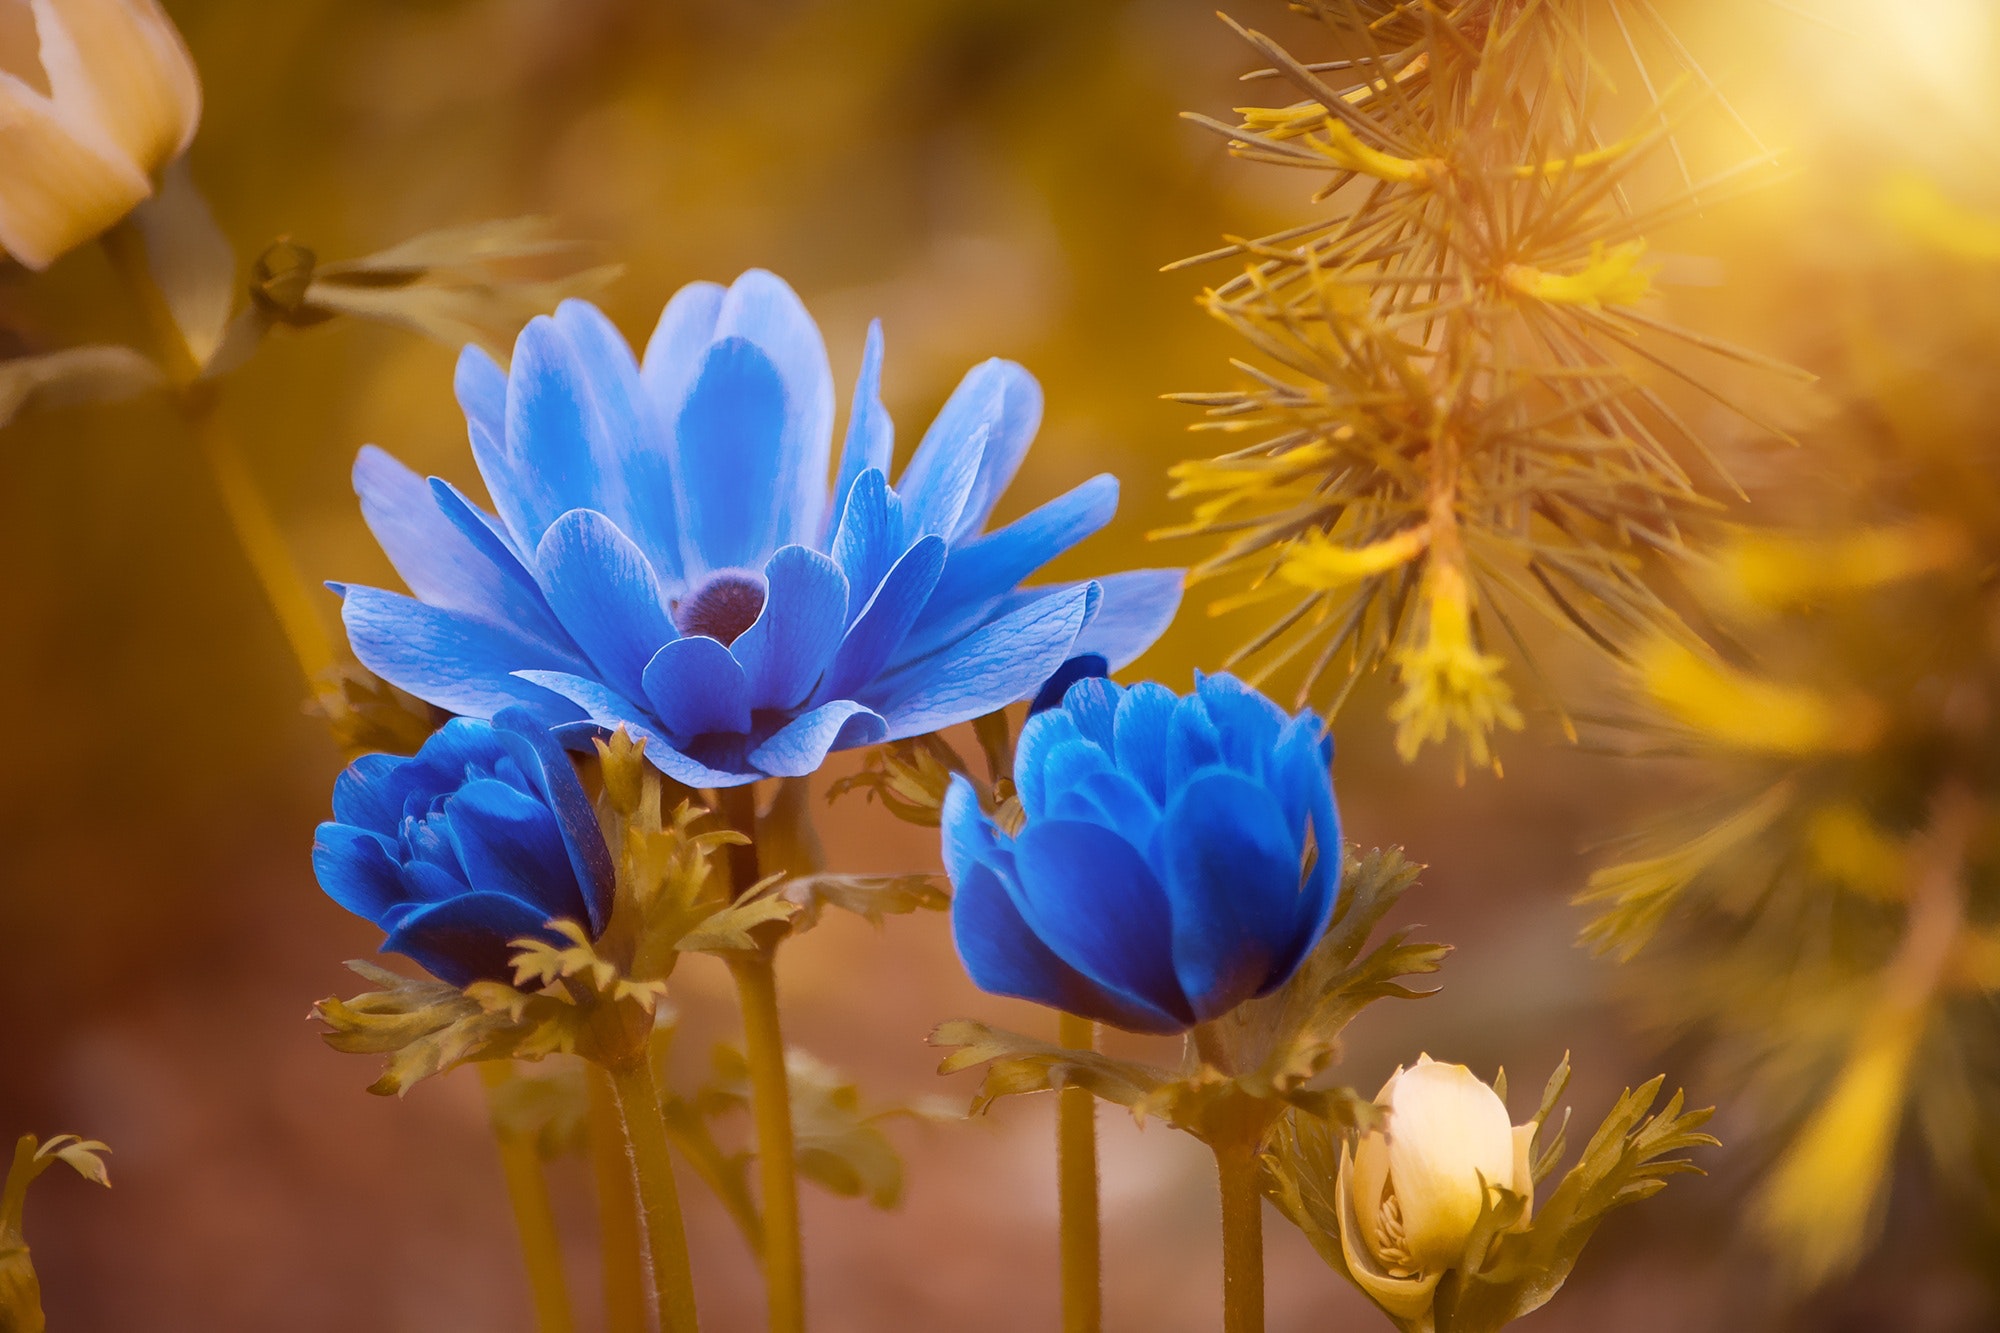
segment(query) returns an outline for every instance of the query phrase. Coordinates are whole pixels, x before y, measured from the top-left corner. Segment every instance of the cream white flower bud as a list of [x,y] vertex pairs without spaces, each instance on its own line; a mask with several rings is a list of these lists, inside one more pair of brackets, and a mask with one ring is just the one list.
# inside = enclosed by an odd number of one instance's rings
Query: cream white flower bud
[[200,119],[201,93],[197,72],[177,30],[155,0],[0,0],[0,252],[36,270],[109,228],[151,194],[154,174],[184,151]]
[[1351,1154],[1343,1149],[1338,1187],[1343,1252],[1356,1281],[1390,1313],[1413,1319],[1427,1310],[1442,1274],[1459,1264],[1490,1189],[1503,1187],[1533,1201],[1529,1153],[1533,1125],[1511,1126],[1499,1095],[1462,1065],[1436,1063],[1424,1055],[1415,1066],[1395,1072],[1375,1099],[1388,1110],[1387,1130],[1366,1133]]

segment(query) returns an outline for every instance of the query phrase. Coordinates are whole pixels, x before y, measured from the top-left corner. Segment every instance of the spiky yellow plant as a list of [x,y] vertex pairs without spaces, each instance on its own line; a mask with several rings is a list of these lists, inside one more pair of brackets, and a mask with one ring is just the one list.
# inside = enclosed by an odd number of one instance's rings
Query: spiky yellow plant
[[[1175,468],[1176,494],[1197,501],[1192,522],[1172,532],[1223,538],[1196,576],[1238,575],[1249,589],[1215,602],[1217,612],[1260,606],[1272,616],[1233,656],[1259,678],[1294,671],[1301,696],[1338,705],[1362,674],[1387,663],[1402,687],[1392,712],[1402,754],[1455,737],[1462,763],[1495,764],[1490,735],[1523,724],[1493,639],[1497,630],[1535,673],[1508,607],[1533,606],[1603,649],[1643,629],[1679,630],[1655,588],[1654,566],[1687,552],[1689,519],[1707,510],[1693,470],[1724,482],[1675,400],[1714,389],[1684,366],[1690,348],[1756,362],[1761,358],[1675,328],[1654,313],[1647,234],[1754,182],[1762,156],[1696,181],[1673,134],[1697,105],[1698,72],[1661,25],[1650,41],[1683,71],[1676,87],[1657,87],[1627,12],[1658,22],[1646,0],[1489,0],[1387,4],[1317,0],[1297,7],[1319,15],[1349,54],[1307,66],[1258,33],[1238,29],[1303,100],[1239,109],[1237,124],[1192,117],[1228,137],[1235,156],[1311,172],[1324,212],[1299,226],[1183,262],[1240,259],[1243,271],[1202,293],[1204,308],[1242,334],[1261,361],[1239,363],[1248,387],[1176,397],[1208,409],[1199,429],[1254,437],[1245,447]],[[1620,102],[1602,63],[1592,22],[1622,38],[1646,96]]]

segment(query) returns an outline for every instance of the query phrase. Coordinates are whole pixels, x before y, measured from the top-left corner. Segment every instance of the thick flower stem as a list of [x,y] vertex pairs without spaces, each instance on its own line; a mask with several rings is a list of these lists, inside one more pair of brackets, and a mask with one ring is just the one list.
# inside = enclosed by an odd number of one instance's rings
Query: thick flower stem
[[105,234],[102,245],[112,268],[129,291],[151,333],[177,401],[217,489],[235,537],[277,619],[310,689],[317,692],[331,689],[337,663],[332,641],[315,605],[317,589],[308,583],[294,560],[276,518],[256,486],[238,446],[217,417],[214,383],[206,382],[148,266],[143,240],[130,218]]
[[1222,1212],[1224,1333],[1264,1333],[1264,1286],[1260,1168],[1254,1142],[1215,1144]]
[[490,1061],[478,1065],[488,1094],[503,1173],[517,1225],[539,1333],[573,1333],[575,1326],[564,1277],[560,1246],[552,1205],[540,1158],[532,1141],[507,1131],[499,1119],[499,1091],[512,1076],[506,1062]]
[[730,959],[742,1012],[764,1215],[764,1263],[771,1333],[800,1333],[805,1328],[803,1263],[793,1121],[777,1001],[773,960],[766,954]]
[[[1082,1087],[1066,1087],[1060,1092],[1058,1107],[1058,1163],[1062,1314],[1062,1333],[1099,1333],[1102,1324],[1101,1257],[1098,1168],[1095,1131],[1095,1098]],[[1093,1050],[1096,1033],[1092,1021],[1063,1012],[1058,1019],[1058,1044],[1073,1050]]]
[[594,1064],[588,1071],[589,1113],[589,1141],[597,1195],[606,1333],[647,1333],[644,1240],[638,1217],[632,1167],[626,1149],[615,1088],[609,1075]]
[[662,1333],[696,1333],[698,1326],[685,1233],[658,1093],[649,1061],[642,1057],[609,1071],[633,1172],[653,1282],[653,1299]]

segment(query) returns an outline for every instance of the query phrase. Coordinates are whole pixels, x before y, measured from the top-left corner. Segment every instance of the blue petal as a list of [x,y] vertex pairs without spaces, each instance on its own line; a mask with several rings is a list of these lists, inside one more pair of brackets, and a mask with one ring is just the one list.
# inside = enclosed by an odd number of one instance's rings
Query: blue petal
[[1060,707],[1071,686],[1082,680],[1103,677],[1107,674],[1108,664],[1104,658],[1094,653],[1070,656],[1041,687],[1030,704],[1029,716]]
[[[436,797],[455,789],[470,775],[492,774],[508,760],[506,746],[488,723],[468,716],[450,719],[424,742],[416,756],[400,761],[396,818],[424,812]],[[421,804],[413,808],[412,799]]]
[[1174,970],[1199,1020],[1209,1021],[1266,989],[1297,932],[1300,883],[1299,847],[1267,789],[1237,774],[1216,770],[1190,781],[1169,803],[1159,826],[1159,859],[1171,908]]
[[1306,714],[1292,720],[1279,742],[1271,767],[1271,783],[1282,801],[1289,829],[1296,830],[1301,846],[1308,831],[1315,854],[1313,867],[1302,888],[1297,909],[1295,934],[1274,965],[1273,988],[1291,975],[1322,937],[1334,912],[1340,888],[1345,847],[1322,741],[1323,725],[1318,717]]
[[1039,599],[1010,613],[939,652],[903,668],[862,698],[884,713],[890,724],[889,740],[913,736],[975,718],[1032,695],[1061,665],[1090,611],[1095,591],[1088,586]]
[[676,498],[679,488],[664,427],[643,387],[629,345],[607,317],[587,301],[567,300],[558,306],[554,319],[586,373],[581,378],[590,412],[586,423],[592,442],[592,453],[607,480],[599,507],[646,553],[663,583],[676,584],[683,579]]
[[768,595],[757,619],[730,647],[749,680],[751,708],[789,710],[803,703],[823,675],[843,637],[849,594],[847,583],[837,563],[816,551],[797,545],[780,548],[763,569]]
[[1061,960],[1129,1006],[1154,1012],[1184,1028],[1194,1021],[1175,974],[1167,896],[1140,853],[1112,831],[1087,823],[1060,821],[1029,822],[1014,842],[1019,895],[1015,903],[1028,927]]
[[764,773],[781,777],[804,777],[818,770],[830,751],[880,742],[886,732],[886,724],[879,715],[852,700],[838,700],[820,706],[792,720],[749,753],[748,760]]
[[383,944],[383,951],[405,953],[446,983],[461,987],[475,980],[511,980],[512,940],[534,936],[549,937],[545,915],[529,904],[500,893],[474,892],[423,907],[402,917]]
[[574,877],[583,891],[589,926],[594,939],[610,921],[615,887],[615,869],[593,806],[581,783],[570,758],[554,735],[523,710],[507,709],[496,715],[493,729],[523,769],[533,775],[536,787],[560,826]]
[[462,348],[455,366],[454,379],[455,396],[471,428],[480,430],[495,442],[505,439],[506,372],[488,353],[473,344]]
[[987,861],[995,849],[997,832],[992,822],[980,808],[976,791],[964,774],[953,773],[950,778],[940,814],[942,858],[949,878],[956,885],[962,883],[975,867]]
[[1074,775],[1047,803],[1047,818],[1094,823],[1113,830],[1136,849],[1151,846],[1162,812],[1148,794],[1127,775],[1106,764],[1097,771]]
[[495,779],[477,779],[462,786],[447,802],[450,835],[469,882],[477,890],[503,893],[536,907],[546,919],[567,918],[587,924],[587,907],[576,881],[562,829],[546,803]]
[[1167,731],[1166,762],[1166,784],[1169,791],[1177,791],[1197,773],[1223,763],[1223,738],[1198,695],[1177,700]]
[[311,856],[315,875],[322,890],[348,912],[371,921],[378,921],[386,911],[407,898],[398,866],[381,836],[343,823],[325,822],[317,828]]
[[648,702],[670,737],[681,744],[708,733],[748,733],[751,723],[748,681],[740,665],[723,644],[712,638],[697,636],[677,640],[662,647],[644,671],[644,687]]
[[784,388],[785,424],[773,489],[769,494],[780,524],[768,550],[784,544],[815,544],[821,535],[826,502],[834,413],[834,385],[825,347],[819,329],[792,288],[774,274],[754,268],[738,277],[724,298],[715,324],[715,338],[742,338],[757,346],[777,371]]
[[1039,427],[1043,410],[1043,394],[1034,377],[1025,369],[1008,361],[988,363],[999,367],[994,373],[1001,383],[1002,409],[998,422],[989,430],[976,481],[953,535],[954,542],[978,534],[1021,465]]
[[1050,788],[1047,778],[1048,761],[1057,750],[1080,739],[1081,735],[1073,719],[1066,711],[1056,710],[1032,716],[1023,726],[1015,747],[1013,776],[1026,818],[1031,821],[1043,817]]
[[1079,635],[1074,651],[1101,653],[1114,672],[1130,664],[1157,641],[1174,619],[1182,598],[1185,571],[1174,569],[1145,569],[1117,573],[1097,579],[1103,594],[1102,604],[1089,625]]
[[1093,776],[1115,771],[1110,754],[1086,738],[1080,738],[1050,747],[1042,758],[1041,765],[1045,818],[1064,818],[1058,811],[1063,794]]
[[655,732],[649,708],[641,706],[598,679],[559,671],[524,670],[514,673],[523,681],[546,690],[574,703],[593,724],[610,732],[624,725],[638,740],[643,732],[649,735]]
[[788,421],[786,391],[776,367],[758,347],[742,338],[725,338],[711,345],[673,425],[675,470],[682,487],[681,525],[691,547],[685,566],[690,580],[715,569],[759,566],[781,544],[780,531],[790,532],[781,514]]
[[929,429],[896,483],[907,509],[909,531],[947,537],[956,532],[977,478],[989,432],[998,425],[1003,408],[1002,387],[997,378],[981,372],[998,363],[990,362],[968,374]]
[[850,594],[846,621],[855,620],[904,549],[901,504],[881,472],[871,468],[863,472],[849,491],[832,544],[832,554],[847,579]]
[[814,695],[816,702],[852,697],[868,686],[890,661],[935,588],[946,558],[946,545],[942,538],[931,534],[916,542],[893,566],[842,641]]
[[526,704],[550,725],[575,719],[578,715],[568,703],[512,676],[514,670],[535,669],[583,673],[586,665],[567,654],[500,626],[375,589],[356,587],[345,590],[342,613],[351,645],[361,663],[390,683],[449,711],[481,718],[511,704]]
[[524,600],[517,586],[456,528],[440,511],[425,480],[374,445],[365,447],[358,453],[351,476],[360,501],[364,520],[403,580],[421,601],[502,621],[511,620]]
[[892,422],[880,399],[880,384],[883,355],[883,335],[879,319],[869,325],[862,364],[854,390],[848,426],[840,462],[831,515],[836,522],[844,512],[851,487],[863,471],[872,468],[886,474],[892,461],[894,433]]
[[[533,550],[548,527],[564,512],[579,508],[616,509],[623,492],[615,472],[617,459],[599,429],[584,365],[553,318],[536,315],[518,336],[508,382],[505,447],[509,476],[504,490],[520,513],[520,523],[502,510],[517,542],[524,550]],[[489,476],[489,487],[498,502],[503,488]]]
[[1119,704],[1114,723],[1115,756],[1120,769],[1132,775],[1157,803],[1164,805],[1169,793],[1168,760],[1169,735],[1178,699],[1170,690],[1155,682],[1142,682],[1128,689]]
[[353,761],[335,780],[332,805],[336,822],[353,826],[388,837],[394,837],[402,817],[404,798],[412,784],[416,765],[408,758],[389,754],[365,754]]
[[629,696],[640,693],[643,669],[662,645],[677,638],[656,572],[644,553],[604,514],[581,508],[562,515],[549,528],[536,551],[536,568],[550,605],[573,640],[589,655],[607,681]]
[[1108,755],[1115,754],[1115,717],[1126,690],[1109,680],[1100,676],[1078,680],[1065,694],[1063,706],[1075,721],[1082,736],[1098,746]]
[[713,282],[694,282],[681,287],[669,301],[647,345],[640,374],[642,387],[652,402],[657,420],[668,423],[677,419],[686,396],[700,370],[703,354],[716,335],[716,325],[728,289]]
[[1198,681],[1196,692],[1221,741],[1222,761],[1231,768],[1261,781],[1265,774],[1280,733],[1291,720],[1276,704],[1234,676],[1217,674]]
[[934,597],[911,636],[910,653],[921,653],[951,640],[994,613],[998,599],[1016,589],[1024,578],[1104,526],[1116,511],[1119,484],[1107,474],[1087,482],[1002,529],[953,548]]

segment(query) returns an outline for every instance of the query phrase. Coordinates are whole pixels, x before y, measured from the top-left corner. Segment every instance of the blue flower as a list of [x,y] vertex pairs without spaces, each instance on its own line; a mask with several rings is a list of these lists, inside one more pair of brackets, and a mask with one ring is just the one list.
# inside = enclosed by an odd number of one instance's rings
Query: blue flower
[[1010,837],[982,812],[971,784],[956,776],[942,809],[944,860],[955,887],[952,924],[959,953],[974,982],[989,992],[1024,998],[1137,1032],[1181,1032],[1281,987],[1324,933],[1337,897],[1342,846],[1329,769],[1331,749],[1318,716],[1291,716],[1232,676],[1211,676],[1184,698],[1153,682],[1126,689],[1099,678],[1073,684],[1060,707],[1033,716],[1022,730],[1013,773],[1026,822]]
[[567,754],[537,719],[520,708],[504,709],[492,723],[455,718],[434,734],[414,757],[367,754],[338,778],[333,795],[334,820],[319,825],[312,854],[321,888],[342,906],[388,932],[382,949],[405,954],[451,985],[510,976],[511,941],[530,935],[560,941],[545,925],[556,918],[577,921],[596,938],[611,913],[614,872],[599,826]]
[[523,330],[508,374],[474,348],[462,354],[456,383],[476,460],[499,515],[486,514],[446,482],[424,481],[375,448],[362,451],[354,475],[366,520],[416,598],[363,587],[344,588],[344,619],[356,656],[382,678],[448,711],[481,718],[518,703],[567,737],[625,725],[664,772],[693,786],[722,787],[815,771],[829,751],[934,731],[1030,696],[1070,657],[1094,652],[1119,667],[1152,643],[1179,605],[1180,571],[1147,569],[1076,584],[1021,588],[1022,579],[1108,522],[1116,507],[1116,479],[1101,475],[995,532],[983,529],[1040,423],[1041,391],[1022,367],[992,359],[968,372],[891,487],[892,425],[879,399],[882,335],[872,326],[832,488],[828,486],[835,394],[821,334],[782,280],[753,269],[728,288],[702,282],[683,288],[668,305],[640,363],[597,309],[572,301]]

